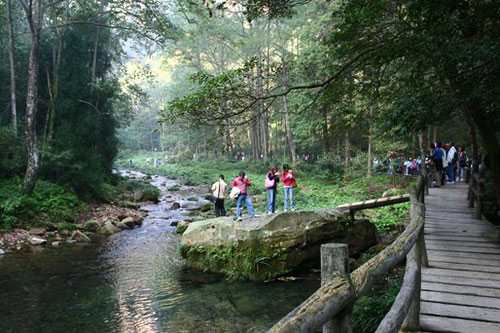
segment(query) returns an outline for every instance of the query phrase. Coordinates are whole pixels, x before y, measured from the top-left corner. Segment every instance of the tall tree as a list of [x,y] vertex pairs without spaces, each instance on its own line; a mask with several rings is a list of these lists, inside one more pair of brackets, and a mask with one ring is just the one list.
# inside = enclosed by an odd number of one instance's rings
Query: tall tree
[[38,108],[39,65],[40,37],[41,25],[43,17],[42,6],[42,0],[30,0],[27,2],[21,1],[26,14],[31,40],[31,46],[29,55],[27,95],[26,102],[26,114],[25,137],[27,152],[27,166],[24,181],[24,188],[25,192],[30,193],[33,189],[35,185],[36,179],[40,166],[40,153],[38,144],[36,120]]
[[12,128],[14,135],[17,135],[17,108],[16,85],[16,65],[15,67],[16,60],[15,37],[14,29],[13,16],[13,9],[11,0],[7,0],[7,16],[7,25],[9,40],[9,58],[10,80],[10,98],[11,116]]

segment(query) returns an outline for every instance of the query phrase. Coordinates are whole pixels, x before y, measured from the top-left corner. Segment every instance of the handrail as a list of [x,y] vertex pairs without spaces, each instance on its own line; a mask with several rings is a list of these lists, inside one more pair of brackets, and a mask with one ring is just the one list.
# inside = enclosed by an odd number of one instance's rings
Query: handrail
[[[409,297],[420,293],[420,269],[421,261],[426,261],[425,250],[425,244],[423,240],[423,232],[425,213],[424,199],[427,183],[423,176],[418,178],[416,187],[410,191],[412,206],[410,216],[410,222],[402,233],[395,241],[374,257],[349,275],[336,277],[323,285],[305,301],[274,325],[268,332],[272,333],[299,332],[311,332],[318,329],[351,305],[360,297],[368,292],[376,279],[386,274],[394,267],[407,258],[408,271],[405,275],[403,286],[393,307],[382,323],[378,333],[395,332],[400,328],[405,318],[409,317],[409,313],[413,314],[412,318],[408,318],[406,326],[418,326],[419,300],[418,304]],[[404,303],[412,305],[408,306]]]
[[470,179],[468,194],[469,206],[471,208],[475,208],[475,217],[481,220],[482,216],[482,197],[484,189],[483,188],[483,181],[478,173],[472,173]]

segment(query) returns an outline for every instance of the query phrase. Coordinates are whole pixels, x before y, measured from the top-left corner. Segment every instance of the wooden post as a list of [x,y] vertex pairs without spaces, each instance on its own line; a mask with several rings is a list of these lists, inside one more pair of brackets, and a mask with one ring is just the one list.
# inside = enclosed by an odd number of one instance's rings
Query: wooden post
[[[339,243],[330,243],[321,245],[321,284],[323,285],[328,281],[339,275],[349,275],[348,250],[348,245]],[[352,307],[349,307],[342,311],[334,318],[323,326],[322,333],[351,333],[352,331],[351,321],[352,311]]]

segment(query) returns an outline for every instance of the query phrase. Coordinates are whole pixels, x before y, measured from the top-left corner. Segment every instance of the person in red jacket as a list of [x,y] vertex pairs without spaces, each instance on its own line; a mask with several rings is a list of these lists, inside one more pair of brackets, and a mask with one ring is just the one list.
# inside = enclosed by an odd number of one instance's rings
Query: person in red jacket
[[241,220],[242,210],[242,206],[243,202],[245,202],[249,216],[254,218],[255,214],[251,199],[248,194],[248,187],[251,186],[251,182],[247,177],[244,171],[241,171],[238,177],[237,177],[231,182],[231,186],[239,188],[239,194],[237,198],[236,217],[237,220]]
[[293,172],[286,163],[283,167],[283,172],[281,176],[281,180],[283,184],[284,190],[284,208],[285,212],[290,209],[295,211],[295,205],[294,201],[293,196],[294,187],[296,187],[296,180]]

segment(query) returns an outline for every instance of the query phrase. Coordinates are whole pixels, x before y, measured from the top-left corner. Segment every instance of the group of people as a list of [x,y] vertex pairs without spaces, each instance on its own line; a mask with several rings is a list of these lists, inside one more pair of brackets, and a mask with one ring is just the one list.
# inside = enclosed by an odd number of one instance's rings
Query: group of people
[[[252,200],[249,194],[249,187],[252,186],[252,183],[244,171],[241,171],[238,176],[233,179],[230,184],[232,188],[228,195],[228,185],[225,181],[224,175],[219,175],[219,180],[212,185],[211,189],[214,201],[215,211],[216,216],[226,216],[225,203],[226,196],[236,201],[236,209],[235,220],[241,220],[243,207],[245,204],[249,217],[255,217],[255,210],[253,206]],[[281,172],[276,166],[273,166],[264,177],[264,185],[267,196],[267,201],[266,208],[267,214],[274,214],[276,211],[276,201],[278,193],[278,185],[281,181],[284,192],[284,211],[295,210],[294,195],[294,189],[297,185],[295,174],[289,166],[285,164]]]
[[465,175],[465,168],[468,166],[469,160],[465,151],[464,147],[460,147],[457,149],[453,143],[443,144],[441,142],[437,142],[430,145],[432,155],[429,161],[432,163],[435,185],[440,187],[446,183],[452,184],[459,181],[464,181]]
[[[419,175],[422,165],[422,160],[419,158],[407,158],[407,159],[402,156],[398,156],[396,152],[389,152],[387,159],[385,163],[387,167],[387,175],[392,176],[398,174],[407,176],[412,175]],[[374,167],[378,166],[378,160],[374,160]]]

